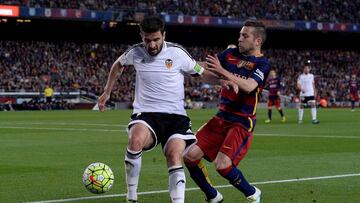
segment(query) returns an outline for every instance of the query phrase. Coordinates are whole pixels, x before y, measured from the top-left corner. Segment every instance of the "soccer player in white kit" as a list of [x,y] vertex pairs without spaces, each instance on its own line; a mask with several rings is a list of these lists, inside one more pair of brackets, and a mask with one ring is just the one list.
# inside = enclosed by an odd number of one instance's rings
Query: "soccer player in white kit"
[[321,123],[317,119],[317,113],[315,95],[315,88],[314,75],[310,73],[310,67],[309,63],[308,63],[304,65],[304,69],[302,74],[299,77],[297,82],[297,86],[300,91],[300,95],[299,116],[299,121],[298,119],[299,124],[301,124],[303,120],[304,107],[309,104],[311,108],[312,122],[313,124],[317,124]]
[[183,73],[199,76],[206,81],[214,84],[220,82],[224,85],[227,85],[235,90],[237,86],[232,86],[231,82],[227,83],[202,67],[190,56],[186,50],[179,45],[165,41],[164,21],[157,17],[147,17],[140,23],[140,34],[143,42],[135,45],[126,50],[114,63],[109,74],[108,80],[103,93],[99,98],[99,107],[101,111],[105,110],[105,105],[110,96],[111,91],[118,75],[122,73],[123,66],[130,65],[134,66],[136,72],[135,99],[133,103],[134,110],[128,127],[129,131],[128,134],[129,138],[125,158],[126,179],[128,192],[127,193],[127,202],[138,202],[137,190],[141,166],[142,151],[149,151],[161,143],[163,148],[163,152],[166,157],[169,175],[169,191],[171,199],[173,203],[183,203],[185,199],[185,175],[182,163],[182,156],[190,146],[196,142],[196,138],[191,129],[191,122],[186,113],[184,106],[184,77]]

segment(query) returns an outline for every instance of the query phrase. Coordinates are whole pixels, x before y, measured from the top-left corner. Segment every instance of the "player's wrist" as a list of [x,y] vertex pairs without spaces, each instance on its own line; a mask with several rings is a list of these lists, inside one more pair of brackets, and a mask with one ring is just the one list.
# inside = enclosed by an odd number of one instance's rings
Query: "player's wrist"
[[110,95],[111,94],[111,90],[107,87],[105,87],[104,90],[103,94],[106,95]]

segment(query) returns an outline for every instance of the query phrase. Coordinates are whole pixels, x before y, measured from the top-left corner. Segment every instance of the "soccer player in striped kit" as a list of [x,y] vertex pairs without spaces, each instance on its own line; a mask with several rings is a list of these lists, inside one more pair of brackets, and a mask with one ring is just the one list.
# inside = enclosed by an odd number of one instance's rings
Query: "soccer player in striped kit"
[[355,74],[352,74],[351,78],[349,82],[349,88],[351,107],[351,111],[355,111],[355,102],[359,101],[358,90],[358,85],[359,85]]
[[258,96],[264,86],[269,73],[269,65],[268,60],[261,54],[261,48],[266,38],[266,32],[265,27],[260,21],[247,21],[241,29],[238,41],[238,48],[229,48],[216,56],[207,56],[207,69],[220,75],[224,78],[233,81],[239,88],[239,92],[226,88],[222,88],[218,111],[216,115],[202,127],[199,130],[196,135],[198,142],[193,146],[189,150],[185,157],[185,163],[189,171],[192,178],[206,195],[206,202],[214,203],[223,201],[223,196],[211,185],[204,166],[201,162],[202,157],[214,163],[216,169],[219,174],[230,182],[233,186],[244,194],[247,202],[259,203],[261,198],[261,191],[257,188],[249,184],[240,170],[237,166],[244,157],[251,145],[256,119],[256,111],[258,100]]
[[279,112],[281,117],[281,121],[284,122],[286,121],[283,111],[281,107],[280,90],[282,85],[281,84],[281,80],[276,74],[275,70],[271,70],[269,74],[269,78],[267,81],[267,85],[266,85],[269,91],[268,102],[267,100],[268,112],[268,119],[264,121],[266,122],[264,123],[270,123],[272,119],[272,108],[274,105]]

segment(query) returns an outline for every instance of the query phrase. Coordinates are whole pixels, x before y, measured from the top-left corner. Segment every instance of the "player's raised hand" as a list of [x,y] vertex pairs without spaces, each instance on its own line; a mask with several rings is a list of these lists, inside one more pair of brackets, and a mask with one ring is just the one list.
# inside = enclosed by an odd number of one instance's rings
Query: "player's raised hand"
[[99,110],[103,112],[104,111],[106,110],[106,103],[109,98],[110,98],[110,94],[109,94],[105,92],[98,98],[98,102]]
[[211,55],[207,55],[206,59],[207,69],[211,71],[216,72],[220,74],[222,74],[224,73],[222,72],[226,70],[222,67],[220,62],[217,56],[216,55],[212,56]]
[[222,80],[224,79],[220,80],[221,87],[222,86],[224,87],[228,90],[233,89],[233,90],[237,95],[239,91],[239,88],[237,84],[233,82],[228,80]]

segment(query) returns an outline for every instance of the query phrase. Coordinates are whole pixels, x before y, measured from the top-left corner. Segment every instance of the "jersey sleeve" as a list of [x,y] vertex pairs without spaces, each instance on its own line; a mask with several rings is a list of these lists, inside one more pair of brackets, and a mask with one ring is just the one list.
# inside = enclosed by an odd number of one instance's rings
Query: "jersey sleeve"
[[226,67],[226,55],[229,49],[227,49],[217,54],[217,56],[219,60],[222,67],[226,69],[227,65]]
[[252,75],[249,77],[252,78],[258,83],[258,86],[263,86],[265,83],[270,70],[270,68],[268,62],[264,60],[264,61],[259,62],[257,63],[255,68],[256,68]]
[[121,64],[122,66],[133,65],[134,61],[134,48],[130,48],[124,52],[116,61],[117,62]]
[[201,75],[204,71],[204,68],[199,65],[191,56],[191,55],[184,50],[181,50],[180,52],[180,56],[182,63],[182,71],[183,71],[192,75],[193,76],[197,76]]
[[312,82],[314,85],[315,81],[315,77],[312,73]]

